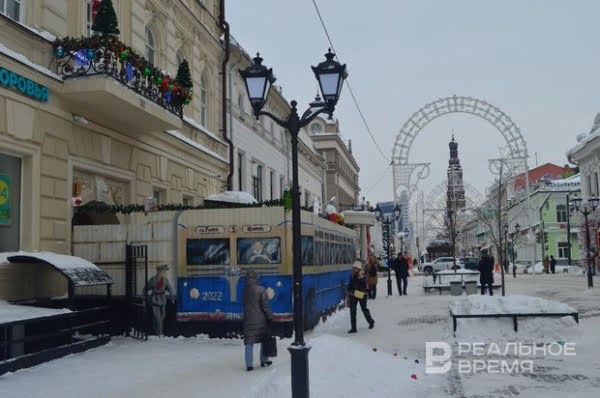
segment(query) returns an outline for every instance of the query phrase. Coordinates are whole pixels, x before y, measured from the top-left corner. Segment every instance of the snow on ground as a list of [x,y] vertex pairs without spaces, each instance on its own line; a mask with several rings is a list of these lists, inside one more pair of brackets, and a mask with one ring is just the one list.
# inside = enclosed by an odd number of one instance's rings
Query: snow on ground
[[[550,317],[518,318],[518,332],[513,331],[513,318],[457,319],[456,341],[464,341],[494,342],[515,341],[525,343],[551,343],[559,341],[570,341],[580,337],[580,330],[579,326],[571,315],[559,318]],[[501,296],[487,296],[471,295],[455,301],[450,305],[450,311],[455,314],[490,314],[527,313],[575,313],[575,309],[566,304],[541,298],[521,295]]]
[[[506,277],[506,295],[528,295],[565,303],[579,311],[582,323],[573,330],[573,336],[563,336],[566,342],[576,342],[576,356],[535,359],[534,372],[529,374],[461,374],[453,370],[449,374],[425,375],[425,342],[442,341],[455,344],[461,340],[448,336],[449,305],[458,298],[443,294],[423,294],[421,277],[409,278],[408,296],[398,296],[394,282],[394,295],[386,298],[386,278],[380,278],[377,299],[368,303],[376,323],[374,329],[370,330],[359,309],[358,314],[358,333],[349,335],[349,311],[345,309],[336,313],[304,336],[312,348],[309,355],[311,397],[318,397],[464,397],[541,397],[545,398],[596,397],[600,388],[600,298],[600,288],[588,289],[585,276],[575,276],[571,274],[541,275],[520,275],[516,278]],[[290,357],[287,349],[292,339],[278,340],[279,355],[271,367],[261,368],[258,363],[258,348],[255,349],[255,371],[245,372],[242,340],[198,338],[152,338],[146,342],[116,336],[110,344],[87,352],[73,355],[31,368],[0,376],[0,397],[5,398],[70,397],[115,398],[187,397],[290,397]],[[479,322],[477,329],[489,332],[490,327]],[[522,331],[530,333],[523,324]]]
[[72,312],[67,309],[57,309],[43,308],[20,305],[13,305],[6,302],[7,301],[0,300],[0,324],[15,321],[55,315],[63,313]]

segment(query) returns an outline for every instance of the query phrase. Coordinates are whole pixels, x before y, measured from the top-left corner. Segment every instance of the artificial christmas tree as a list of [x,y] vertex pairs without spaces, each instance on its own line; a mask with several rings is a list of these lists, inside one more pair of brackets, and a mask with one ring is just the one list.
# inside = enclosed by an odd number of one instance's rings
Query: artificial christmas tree
[[119,34],[118,23],[116,15],[112,4],[112,0],[103,0],[100,4],[92,27],[92,31],[97,34],[102,35],[100,36],[115,35]]
[[179,66],[176,77],[175,79],[179,86],[185,89],[191,89],[193,86],[193,84],[189,67],[187,60],[183,60]]

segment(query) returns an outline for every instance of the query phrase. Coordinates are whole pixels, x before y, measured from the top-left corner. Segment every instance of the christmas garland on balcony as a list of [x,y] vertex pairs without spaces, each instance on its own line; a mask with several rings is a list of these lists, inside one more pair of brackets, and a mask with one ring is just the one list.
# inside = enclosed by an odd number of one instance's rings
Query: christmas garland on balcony
[[[272,207],[285,206],[285,200],[270,200],[252,204],[243,204],[237,203],[225,204],[221,202],[216,203],[210,202],[205,202],[205,204],[196,206],[188,206],[181,204],[162,204],[157,206],[157,211],[174,211],[183,210],[206,209],[244,208]],[[103,202],[92,201],[85,204],[77,208],[76,212],[92,211],[98,213],[109,213],[114,214],[119,213],[123,214],[140,213],[146,213],[144,205],[135,204],[121,205],[110,205]],[[301,206],[301,210],[312,211],[312,207],[305,207]]]
[[56,39],[53,43],[56,56],[61,59],[72,55],[76,63],[99,62],[104,52],[110,52],[121,61],[126,64],[127,74],[133,74],[133,68],[136,69],[160,90],[164,93],[170,93],[184,104],[189,104],[192,99],[193,91],[187,61],[181,64],[176,78],[172,79],[169,75],[162,72],[134,50],[120,41],[116,35],[81,37],[68,37]]

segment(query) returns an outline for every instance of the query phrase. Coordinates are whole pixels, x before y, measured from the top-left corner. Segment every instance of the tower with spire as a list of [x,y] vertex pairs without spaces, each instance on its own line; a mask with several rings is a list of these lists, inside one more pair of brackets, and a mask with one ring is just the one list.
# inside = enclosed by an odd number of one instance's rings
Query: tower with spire
[[455,140],[454,135],[452,135],[452,139],[449,143],[450,153],[450,157],[447,172],[448,189],[447,192],[447,211],[457,210],[465,208],[465,193],[463,181],[463,173],[458,154],[458,144]]

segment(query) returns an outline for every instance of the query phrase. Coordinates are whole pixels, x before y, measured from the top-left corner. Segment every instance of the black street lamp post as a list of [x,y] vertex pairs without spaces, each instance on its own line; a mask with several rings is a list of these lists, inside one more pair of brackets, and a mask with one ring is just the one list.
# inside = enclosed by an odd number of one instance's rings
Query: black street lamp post
[[516,253],[514,241],[515,235],[519,233],[520,231],[520,226],[517,222],[514,227],[514,232],[509,233],[511,240],[511,257],[513,265],[513,277],[516,278],[516,272],[515,255]]
[[245,82],[248,95],[253,108],[253,113],[257,120],[262,115],[270,118],[290,132],[292,149],[292,173],[293,179],[291,192],[292,198],[292,236],[293,270],[294,341],[288,349],[291,355],[292,398],[309,398],[309,392],[308,347],[303,339],[302,276],[301,225],[299,180],[298,175],[298,137],[300,129],[306,126],[319,114],[326,113],[331,116],[339,99],[343,83],[347,76],[346,65],[342,65],[334,60],[335,54],[330,50],[325,54],[326,60],[312,69],[318,81],[324,102],[313,104],[319,107],[312,112],[306,111],[300,119],[297,111],[295,99],[291,101],[291,112],[285,120],[281,119],[269,112],[262,110],[267,100],[271,86],[276,80],[271,69],[262,65],[262,59],[258,53],[254,60],[254,64],[245,69],[239,71]]
[[581,207],[583,200],[576,195],[575,197],[571,199],[571,203],[574,209],[584,215],[585,228],[586,234],[586,248],[587,252],[588,272],[588,288],[593,288],[593,279],[592,275],[593,271],[591,258],[590,236],[589,231],[588,216],[593,213],[594,213],[597,207],[600,200],[598,197],[590,196],[587,201],[590,207],[587,206]]
[[391,244],[390,227],[391,224],[399,219],[401,214],[401,208],[396,204],[393,209],[394,215],[394,219],[384,216],[379,206],[376,207],[375,212],[376,219],[381,223],[382,227],[382,241],[385,251],[387,255],[388,263],[388,277],[387,284],[388,296],[392,295],[391,265],[392,261],[392,256],[390,248]]

